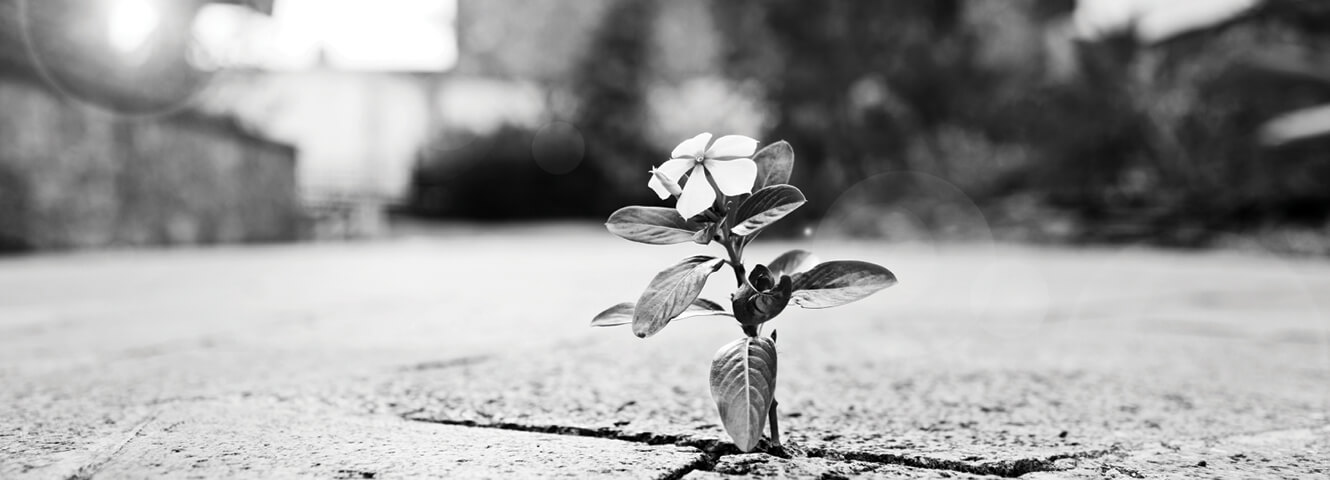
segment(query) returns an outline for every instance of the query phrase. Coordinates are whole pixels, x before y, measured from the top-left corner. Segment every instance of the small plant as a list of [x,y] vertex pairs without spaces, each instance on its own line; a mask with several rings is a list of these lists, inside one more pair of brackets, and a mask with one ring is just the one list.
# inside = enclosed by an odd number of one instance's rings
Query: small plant
[[[805,250],[788,251],[766,265],[758,264],[748,271],[743,260],[744,249],[761,231],[807,202],[800,189],[787,184],[795,158],[791,146],[782,140],[756,152],[757,140],[733,134],[712,141],[708,132],[679,143],[669,160],[652,170],[648,185],[662,200],[677,196],[676,208],[629,206],[612,213],[606,224],[609,231],[630,241],[658,245],[692,242],[705,245],[715,242],[723,246],[728,258],[701,255],[689,257],[657,274],[636,302],[624,302],[603,311],[592,320],[591,326],[632,325],[633,334],[643,338],[653,335],[676,319],[717,315],[736,319],[745,336],[722,347],[714,356],[710,376],[711,391],[724,427],[740,450],[748,452],[757,447],[766,421],[770,422],[770,447],[781,452],[775,394],[777,367],[776,332],[762,336],[762,325],[779,315],[791,301],[804,308],[824,308],[842,305],[865,297],[896,283],[895,275],[883,267],[862,261],[835,261],[819,263]],[[727,264],[734,271],[737,287],[731,298],[732,311],[699,296],[710,275]]]

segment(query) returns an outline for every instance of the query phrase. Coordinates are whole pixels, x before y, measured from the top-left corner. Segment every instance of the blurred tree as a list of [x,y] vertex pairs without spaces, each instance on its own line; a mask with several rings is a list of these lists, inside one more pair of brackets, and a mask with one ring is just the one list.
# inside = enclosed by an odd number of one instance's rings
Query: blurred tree
[[[1036,128],[1044,133],[1098,130],[1101,141],[1053,142],[1044,144],[1049,157],[1039,163],[1037,187],[1053,188],[1070,183],[1077,186],[1052,197],[1065,207],[1075,208],[1100,228],[1086,230],[1095,238],[1139,238],[1194,246],[1208,242],[1217,233],[1288,223],[1324,224],[1330,209],[1330,163],[1317,161],[1330,153],[1323,145],[1271,150],[1261,146],[1262,124],[1272,117],[1301,105],[1330,101],[1330,85],[1262,73],[1251,64],[1275,64],[1277,58],[1327,59],[1320,54],[1330,46],[1324,4],[1275,0],[1216,19],[1197,16],[1193,24],[1174,14],[1167,23],[1147,13],[1125,30],[1080,44],[1082,74],[1075,82],[1059,87],[1063,107],[1089,103],[1055,115],[1065,118]],[[1103,125],[1074,112],[1092,112],[1111,121]]]
[[[537,131],[509,124],[479,138],[455,139],[440,138],[438,144],[423,148],[412,178],[411,206],[414,212],[427,216],[454,217],[493,220],[565,217],[605,218],[615,209],[629,202],[643,203],[656,200],[646,187],[648,166],[665,157],[647,142],[646,90],[649,77],[650,30],[655,23],[656,4],[648,0],[616,0],[609,3],[568,83],[577,104],[572,122],[581,135],[572,151],[535,151],[546,144],[536,141]],[[569,171],[550,171],[540,164],[543,157],[561,157],[553,163],[570,166]],[[560,149],[573,146],[560,141],[554,142]],[[449,149],[448,145],[466,145]]]
[[[1158,18],[1141,15],[1125,29],[1077,38],[1071,0],[962,0],[933,2],[883,1],[737,0],[712,3],[728,44],[727,73],[741,81],[759,81],[778,118],[766,138],[791,140],[800,154],[798,171],[812,204],[798,213],[813,219],[851,184],[879,172],[907,170],[934,174],[956,185],[999,220],[1009,199],[1030,200],[1073,213],[1082,221],[1081,238],[1157,240],[1169,243],[1204,244],[1215,232],[1256,224],[1295,221],[1323,223],[1330,208],[1330,162],[1311,160],[1326,155],[1325,147],[1304,142],[1274,150],[1263,148],[1259,140],[1315,136],[1330,110],[1309,110],[1262,128],[1266,121],[1292,109],[1330,102],[1330,73],[1310,65],[1326,64],[1330,43],[1327,3],[1314,0],[1265,0],[1257,9],[1236,1],[1226,17],[1184,14],[1166,1],[1157,4],[1173,10]],[[1251,75],[1253,59],[1281,67],[1285,76]],[[877,202],[905,201],[913,192],[881,192]],[[1278,52],[1300,59],[1297,63],[1272,61]]]
[[646,92],[650,74],[651,32],[654,27],[657,5],[649,0],[620,0],[612,3],[604,15],[572,79],[573,90],[579,105],[573,122],[586,138],[585,165],[603,171],[608,180],[605,184],[589,189],[582,195],[597,195],[607,205],[614,205],[614,200],[626,198],[646,199],[646,165],[664,157],[647,142],[647,111]]
[[800,157],[794,174],[810,198],[810,205],[795,213],[806,222],[819,218],[839,194],[855,182],[880,172],[910,170],[946,176],[950,166],[942,157],[936,133],[943,126],[966,121],[982,108],[984,96],[995,87],[992,74],[977,65],[974,44],[980,39],[965,29],[962,0],[920,2],[907,0],[883,1],[739,0],[712,3],[729,47],[724,63],[729,75],[743,81],[759,81],[776,116],[774,126],[765,138],[790,140]]
[[[465,139],[441,138],[437,146],[423,149],[419,164],[413,173],[409,204],[415,214],[430,217],[452,217],[485,220],[585,217],[590,213],[614,208],[616,204],[607,204],[612,198],[600,192],[609,183],[600,169],[579,167],[566,172],[553,173],[533,158],[532,150],[537,133],[525,128],[506,125],[482,137]],[[554,163],[562,163],[566,158],[570,166],[580,152],[566,144],[550,147],[555,150],[543,154],[561,157]],[[444,148],[450,145],[464,145],[459,148]]]

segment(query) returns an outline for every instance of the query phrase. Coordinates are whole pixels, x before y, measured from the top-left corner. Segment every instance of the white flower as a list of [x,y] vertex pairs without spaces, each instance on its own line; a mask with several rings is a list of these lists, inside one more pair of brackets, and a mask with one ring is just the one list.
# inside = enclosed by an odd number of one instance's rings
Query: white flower
[[757,148],[757,140],[741,135],[729,135],[718,138],[707,147],[712,137],[711,133],[702,133],[679,144],[672,152],[671,159],[665,162],[657,169],[653,169],[648,185],[663,200],[679,189],[677,184],[686,172],[690,175],[679,196],[676,208],[686,220],[708,209],[715,202],[716,194],[707,178],[708,173],[718,189],[727,197],[750,193],[755,182],[757,167],[751,158]]

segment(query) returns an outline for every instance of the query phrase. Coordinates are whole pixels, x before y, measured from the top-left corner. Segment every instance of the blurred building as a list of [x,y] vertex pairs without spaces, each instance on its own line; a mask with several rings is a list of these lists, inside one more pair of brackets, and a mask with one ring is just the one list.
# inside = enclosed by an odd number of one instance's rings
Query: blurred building
[[384,210],[402,196],[416,152],[439,123],[436,97],[441,77],[456,61],[456,41],[453,32],[453,2],[400,0],[384,3],[355,0],[312,1],[282,0],[275,2],[271,15],[259,15],[242,5],[211,5],[201,14],[197,32],[202,53],[199,66],[216,72],[208,92],[201,98],[200,109],[236,117],[249,128],[294,145],[298,152],[297,183],[302,205],[311,218],[315,237],[373,236],[386,230]]
[[300,220],[294,189],[294,150],[242,129],[229,118],[202,113],[191,102],[207,80],[186,65],[192,21],[203,1],[105,0],[1,0],[0,7],[0,137],[0,249],[31,249],[294,240],[299,234]]
[[[518,0],[401,0],[385,4],[360,0],[278,0],[270,17],[242,13],[239,6],[213,6],[203,13],[218,25],[200,41],[211,47],[218,72],[202,102],[206,110],[235,116],[252,129],[297,146],[299,187],[307,206],[320,218],[355,217],[344,229],[368,233],[382,229],[382,207],[403,203],[411,192],[411,175],[421,163],[458,162],[471,141],[508,127],[534,133],[549,125],[574,123],[580,106],[577,89],[596,34],[611,7],[625,2],[610,0],[556,1]],[[687,0],[659,4],[650,19],[652,79],[647,99],[652,117],[648,134],[664,150],[700,129],[756,133],[763,118],[751,99],[717,74],[720,48],[709,0]],[[534,162],[530,135],[521,149],[528,164]],[[640,174],[641,164],[626,168]]]

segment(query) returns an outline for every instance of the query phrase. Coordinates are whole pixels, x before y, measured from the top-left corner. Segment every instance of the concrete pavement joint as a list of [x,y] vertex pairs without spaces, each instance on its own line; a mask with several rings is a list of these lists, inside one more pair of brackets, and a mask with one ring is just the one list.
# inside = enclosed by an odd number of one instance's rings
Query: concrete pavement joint
[[841,461],[860,461],[925,469],[949,471],[979,475],[987,475],[1012,478],[1035,472],[1059,471],[1063,469],[1056,465],[1057,460],[1095,458],[1115,452],[1117,448],[1089,450],[1064,454],[1058,454],[1040,458],[1026,458],[978,463],[968,463],[954,460],[934,458],[925,456],[882,452],[846,451],[823,447],[817,447],[806,450],[806,456]]
[[[769,451],[764,440],[758,450],[778,457],[789,458],[788,450],[793,450],[803,456],[842,462],[858,461],[915,468],[1004,477],[1018,477],[1027,473],[1063,470],[1055,463],[1060,460],[1094,458],[1112,453],[1119,448],[1089,450],[1037,458],[1023,458],[1014,460],[974,463],[916,455],[845,450],[823,447],[807,449],[795,448],[782,451]],[[525,424],[510,422],[479,422],[471,420],[453,420],[418,417],[409,412],[401,415],[404,420],[448,425],[562,435],[604,438],[653,445],[673,445],[695,448],[706,454],[706,458],[680,470],[677,476],[668,476],[664,478],[679,478],[695,470],[709,471],[722,456],[742,454],[732,443],[716,439],[700,438],[687,435],[656,434],[649,432],[629,432],[609,427],[594,428],[558,425]]]
[[661,477],[660,480],[679,480],[691,473],[695,471],[711,471],[714,467],[719,457],[704,453],[704,455],[699,457],[697,460],[671,472]]
[[707,439],[681,435],[664,435],[647,432],[628,433],[614,428],[592,428],[556,425],[533,425],[507,422],[495,423],[487,423],[468,420],[452,420],[415,417],[409,412],[401,415],[403,419],[410,421],[477,428],[486,428],[535,433],[601,438],[651,445],[672,445],[697,449],[704,455],[695,461],[663,476],[661,480],[678,480],[694,471],[710,471],[721,457],[725,455],[742,453],[731,443],[715,439]]
[[415,417],[408,413],[401,416],[405,419],[411,421],[478,428],[487,428],[527,432],[612,439],[649,445],[673,445],[695,448],[703,452],[716,457],[725,455],[742,453],[731,443],[720,440],[695,437],[684,435],[657,434],[649,432],[627,432],[609,427],[593,428],[558,425],[537,425],[508,422],[478,422],[470,420],[453,420]]

